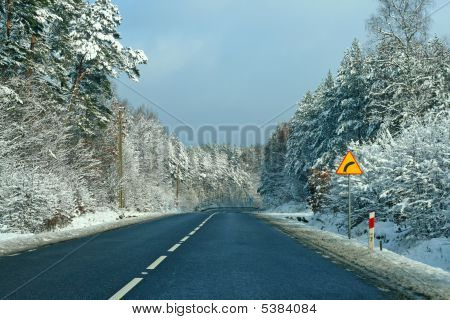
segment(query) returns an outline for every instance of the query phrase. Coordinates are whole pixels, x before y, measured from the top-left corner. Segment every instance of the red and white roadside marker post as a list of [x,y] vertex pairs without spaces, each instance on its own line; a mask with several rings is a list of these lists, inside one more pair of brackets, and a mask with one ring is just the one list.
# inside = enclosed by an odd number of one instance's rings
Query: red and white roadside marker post
[[374,251],[375,233],[375,212],[369,212],[369,228],[368,232],[369,240],[369,249],[371,252]]

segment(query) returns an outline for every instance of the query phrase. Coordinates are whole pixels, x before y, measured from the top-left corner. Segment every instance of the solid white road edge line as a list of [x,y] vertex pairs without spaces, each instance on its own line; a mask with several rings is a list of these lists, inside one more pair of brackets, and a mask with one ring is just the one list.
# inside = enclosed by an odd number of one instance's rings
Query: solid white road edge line
[[160,257],[156,260],[149,266],[147,268],[148,270],[152,270],[156,269],[157,266],[168,257],[166,256],[162,256]]
[[170,252],[174,252],[181,244],[178,243],[176,244],[169,249],[168,251]]
[[189,233],[189,236],[191,236],[195,234],[196,232],[197,231],[193,231]]
[[121,289],[108,300],[120,300],[141,281],[144,279],[142,278],[135,278],[132,280]]

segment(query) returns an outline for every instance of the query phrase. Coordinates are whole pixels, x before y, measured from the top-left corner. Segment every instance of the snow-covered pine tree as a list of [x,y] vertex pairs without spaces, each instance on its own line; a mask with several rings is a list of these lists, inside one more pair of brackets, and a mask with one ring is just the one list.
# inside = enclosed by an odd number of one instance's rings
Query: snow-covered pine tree
[[[143,51],[125,47],[121,44],[118,30],[121,20],[118,7],[109,0],[98,0],[93,3],[84,3],[76,19],[70,22],[67,56],[64,57],[66,65],[71,64],[68,68],[71,80],[70,88],[71,98],[69,110],[75,112],[79,118],[78,122],[82,126],[82,130],[89,132],[91,122],[103,124],[108,120],[105,116],[109,113],[104,104],[104,100],[112,97],[113,93],[109,77],[117,77],[122,71],[133,80],[137,81],[139,77],[138,65],[147,63],[147,58]],[[75,106],[80,103],[78,110]]]
[[[370,138],[369,132],[373,132],[370,128],[370,123],[366,116],[366,111],[365,107],[367,103],[366,97],[368,92],[366,77],[365,59],[362,53],[362,50],[358,41],[354,40],[351,47],[345,54],[338,72],[336,83],[336,103],[332,111],[332,118],[337,119],[337,127],[334,135],[330,140],[330,148],[339,153],[344,152],[349,142],[354,141],[362,141]],[[332,158],[333,162],[336,152]]]
[[307,184],[308,179],[311,169],[327,170],[330,160],[333,156],[333,146],[330,146],[329,141],[334,135],[335,127],[338,125],[333,117],[332,111],[336,103],[335,94],[335,86],[332,74],[329,72],[325,80],[313,94],[308,92],[300,104],[298,109],[290,123],[291,133],[287,142],[286,157],[286,166],[287,172],[290,177],[292,193],[297,201],[305,201],[308,195]]
[[[316,107],[314,103],[314,95],[308,91],[303,100],[299,103],[299,107],[290,122],[290,133],[285,152],[286,152],[286,167],[288,175],[295,178],[293,180],[294,188],[298,189],[299,193],[303,190],[307,179],[307,171],[309,168],[310,159],[309,154],[308,137],[310,126],[309,119],[318,115]],[[305,195],[306,198],[305,192],[302,193]]]
[[257,192],[262,196],[266,206],[277,206],[283,203],[293,200],[293,196],[290,190],[289,178],[285,171],[286,163],[286,156],[288,140],[291,134],[291,125],[284,123],[277,127],[276,131],[272,135],[272,136],[265,146],[261,174],[261,185]]
[[334,79],[331,71],[329,71],[324,81],[315,92],[315,104],[319,114],[317,118],[315,117],[309,119],[311,129],[308,133],[313,143],[310,145],[311,149],[311,162],[308,163],[309,169],[313,167],[317,169],[323,169],[327,170],[334,156],[336,146],[331,144],[330,143],[331,138],[334,137],[338,122],[336,120],[335,116],[332,112],[336,107],[336,88]]
[[31,76],[36,68],[42,72],[45,67],[44,63],[48,48],[42,38],[45,37],[46,28],[51,20],[60,19],[49,10],[52,0],[7,0],[0,2],[0,20],[6,22],[1,24],[0,29],[0,68],[2,75],[10,77],[19,75],[26,76]]
[[66,103],[70,102],[72,77],[73,79],[72,69],[74,64],[75,54],[73,48],[71,31],[73,23],[78,20],[86,9],[87,4],[85,0],[53,0],[50,7],[51,12],[60,18],[52,21],[48,28],[46,39],[50,50],[47,76],[51,77],[52,81],[57,88],[62,100]]

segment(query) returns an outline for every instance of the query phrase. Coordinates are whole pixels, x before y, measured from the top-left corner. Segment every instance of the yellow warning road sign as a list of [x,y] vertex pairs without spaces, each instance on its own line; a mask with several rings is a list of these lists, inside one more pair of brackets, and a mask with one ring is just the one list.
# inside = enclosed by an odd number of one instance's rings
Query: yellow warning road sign
[[360,167],[356,159],[351,151],[348,151],[348,152],[345,157],[338,169],[336,173],[339,175],[359,175],[363,174],[363,172]]

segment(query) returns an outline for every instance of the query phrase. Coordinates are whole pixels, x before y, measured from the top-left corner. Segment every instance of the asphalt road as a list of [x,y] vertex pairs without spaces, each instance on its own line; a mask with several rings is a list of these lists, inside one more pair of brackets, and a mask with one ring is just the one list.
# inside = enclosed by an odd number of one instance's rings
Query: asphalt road
[[374,286],[366,282],[353,273],[327,259],[250,214],[234,212],[211,212],[172,216],[159,220],[102,233],[93,237],[64,242],[14,256],[0,257],[0,298],[7,299],[164,299],[169,300],[226,299],[310,300],[323,299],[387,299],[384,293]]

